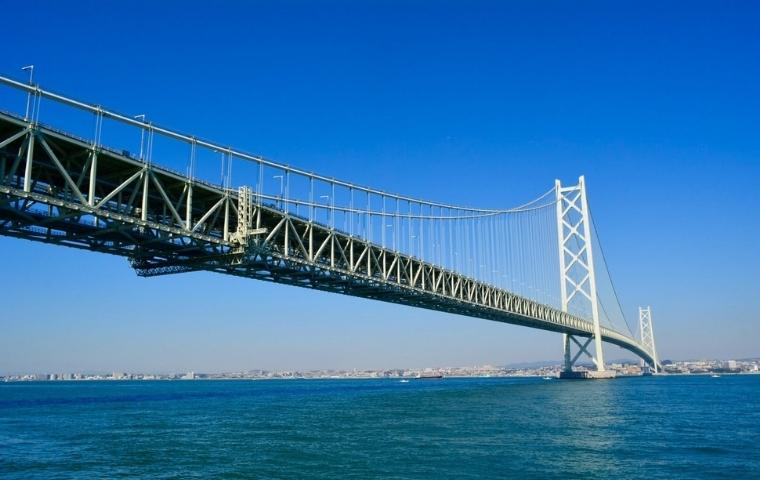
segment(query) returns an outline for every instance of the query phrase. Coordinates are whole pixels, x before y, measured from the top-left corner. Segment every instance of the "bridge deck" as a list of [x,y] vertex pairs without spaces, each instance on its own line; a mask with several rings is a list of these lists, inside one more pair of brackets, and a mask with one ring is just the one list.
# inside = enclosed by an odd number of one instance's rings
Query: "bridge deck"
[[[453,272],[288,213],[254,199],[251,205],[251,225],[238,225],[239,209],[249,204],[236,192],[188,178],[182,175],[40,125],[31,125],[12,115],[0,113],[0,234],[128,257],[138,274],[146,276],[203,270],[287,284],[588,337],[593,333],[591,322]],[[630,350],[651,363],[653,358],[637,340],[603,327],[603,340]],[[254,233],[241,236],[246,229]]]

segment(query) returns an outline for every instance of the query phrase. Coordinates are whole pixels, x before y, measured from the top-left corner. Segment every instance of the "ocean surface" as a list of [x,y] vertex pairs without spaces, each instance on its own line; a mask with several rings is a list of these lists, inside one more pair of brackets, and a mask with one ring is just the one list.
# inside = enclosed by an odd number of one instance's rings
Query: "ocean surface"
[[513,478],[520,479],[613,478],[640,479],[739,479],[760,478],[760,376],[723,376],[715,379],[708,376],[674,376],[625,378],[603,381],[568,381],[533,379],[453,379],[431,380],[353,380],[34,382],[0,384],[0,479],[192,478],[437,479]]

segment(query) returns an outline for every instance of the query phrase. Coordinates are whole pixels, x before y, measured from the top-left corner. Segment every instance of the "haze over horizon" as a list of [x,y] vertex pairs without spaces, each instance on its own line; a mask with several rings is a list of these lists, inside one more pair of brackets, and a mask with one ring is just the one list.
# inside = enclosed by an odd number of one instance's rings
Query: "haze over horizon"
[[[593,2],[582,8],[560,2],[447,4],[446,9],[422,2],[390,3],[234,4],[219,9],[200,2],[43,4],[47,14],[37,15],[38,3],[6,5],[8,18],[34,18],[33,22],[9,22],[0,75],[26,80],[22,66],[35,64],[35,81],[45,88],[227,144],[301,168],[389,191],[458,204],[498,208],[518,205],[551,188],[556,177],[570,183],[585,174],[593,213],[628,322],[636,326],[638,306],[652,305],[657,348],[662,359],[759,357],[760,267],[757,177],[760,173],[760,67],[756,4],[739,2],[722,8],[706,3],[657,5]],[[394,368],[528,363],[562,357],[560,334],[276,284],[201,272],[139,279],[123,258],[0,237],[1,297],[0,373],[106,371],[148,372]],[[632,358],[632,354],[605,344],[607,359]]]

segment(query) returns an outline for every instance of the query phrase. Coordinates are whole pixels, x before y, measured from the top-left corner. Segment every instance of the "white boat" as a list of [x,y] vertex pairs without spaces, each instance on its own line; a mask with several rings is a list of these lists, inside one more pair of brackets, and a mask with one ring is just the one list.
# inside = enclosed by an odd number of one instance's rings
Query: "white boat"
[[541,378],[543,378],[543,380],[551,380],[554,378],[549,376],[545,376]]
[[407,379],[402,379],[401,378],[400,383],[409,383],[409,380]]
[[716,374],[711,375],[712,378],[720,378],[720,375]]

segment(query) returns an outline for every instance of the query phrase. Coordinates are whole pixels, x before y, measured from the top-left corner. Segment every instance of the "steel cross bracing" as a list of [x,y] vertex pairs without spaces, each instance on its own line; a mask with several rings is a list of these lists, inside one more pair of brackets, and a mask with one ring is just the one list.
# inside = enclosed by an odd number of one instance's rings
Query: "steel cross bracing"
[[[288,214],[271,205],[252,199],[248,188],[239,192],[204,183],[53,130],[5,113],[0,118],[0,234],[125,256],[141,276],[205,270],[346,294],[565,333],[577,337],[593,338],[595,325],[581,318],[397,252],[301,217]],[[598,330],[602,339],[628,349],[651,363],[654,359],[643,345],[626,335],[603,327]]]
[[639,307],[639,318],[640,338],[641,342],[651,353],[653,359],[652,366],[654,373],[658,373],[659,369],[659,364],[656,351],[654,337],[652,320],[651,307]]

